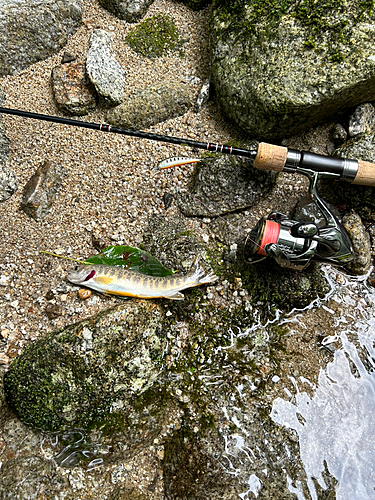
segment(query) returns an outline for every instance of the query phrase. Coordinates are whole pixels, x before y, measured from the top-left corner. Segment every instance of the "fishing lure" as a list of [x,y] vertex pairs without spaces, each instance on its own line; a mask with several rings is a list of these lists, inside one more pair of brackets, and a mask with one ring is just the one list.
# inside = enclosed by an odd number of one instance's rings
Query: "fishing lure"
[[161,162],[157,165],[156,170],[163,170],[175,167],[176,166],[180,166],[184,165],[197,163],[201,161],[201,159],[199,158],[177,157],[172,157],[167,159],[166,159]]
[[179,291],[189,288],[215,282],[218,278],[213,273],[208,273],[201,265],[196,257],[189,271],[186,275],[174,275],[166,277],[160,277],[150,276],[137,271],[124,269],[119,267],[107,265],[85,265],[77,266],[67,275],[67,279],[73,284],[82,285],[97,291],[107,294],[148,299],[153,298],[166,298],[174,300],[184,300],[184,295]]

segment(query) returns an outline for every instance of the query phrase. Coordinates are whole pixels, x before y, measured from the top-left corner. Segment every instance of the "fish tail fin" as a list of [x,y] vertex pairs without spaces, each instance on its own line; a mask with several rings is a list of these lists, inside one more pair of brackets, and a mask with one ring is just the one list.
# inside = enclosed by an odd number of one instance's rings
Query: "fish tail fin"
[[199,260],[198,256],[196,256],[189,271],[189,276],[197,285],[216,282],[218,278],[215,274],[207,272],[202,265]]

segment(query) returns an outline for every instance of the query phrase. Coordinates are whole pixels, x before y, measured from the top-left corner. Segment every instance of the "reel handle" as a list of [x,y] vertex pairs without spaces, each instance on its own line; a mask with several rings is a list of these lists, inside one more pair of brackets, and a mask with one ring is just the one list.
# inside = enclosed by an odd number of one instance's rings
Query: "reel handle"
[[258,147],[256,155],[253,163],[255,168],[271,170],[278,172],[284,171],[293,173],[303,169],[313,170],[315,172],[324,172],[333,174],[340,179],[356,185],[360,185],[375,186],[375,164],[361,160],[355,160],[344,158],[320,155],[304,151],[295,150],[284,147],[261,142]]

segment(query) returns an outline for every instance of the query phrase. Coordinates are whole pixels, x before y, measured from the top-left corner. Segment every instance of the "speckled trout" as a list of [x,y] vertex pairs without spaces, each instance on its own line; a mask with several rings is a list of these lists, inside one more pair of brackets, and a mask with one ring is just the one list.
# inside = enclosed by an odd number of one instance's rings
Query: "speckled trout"
[[85,286],[92,289],[103,293],[124,296],[148,299],[153,298],[166,298],[176,300],[182,300],[185,296],[179,291],[189,288],[215,282],[218,278],[213,274],[207,273],[201,265],[196,257],[189,272],[185,275],[173,275],[166,277],[157,277],[151,276],[132,270],[127,270],[116,266],[104,265],[86,265],[76,266],[73,271],[67,275],[67,279],[72,283]]

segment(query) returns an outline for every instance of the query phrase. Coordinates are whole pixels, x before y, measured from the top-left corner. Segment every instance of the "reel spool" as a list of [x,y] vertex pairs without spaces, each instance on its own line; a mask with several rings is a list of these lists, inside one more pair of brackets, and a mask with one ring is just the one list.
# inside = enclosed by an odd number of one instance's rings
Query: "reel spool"
[[298,221],[290,219],[287,215],[277,212],[272,212],[268,217],[260,219],[255,227],[251,231],[246,239],[244,247],[244,258],[246,262],[253,264],[272,256],[281,267],[296,270],[302,270],[309,265],[311,261],[328,262],[334,265],[342,266],[354,260],[354,253],[352,244],[344,228],[319,196],[316,190],[316,184],[319,177],[330,175],[304,170],[303,174],[309,177],[310,181],[309,193],[312,200],[324,217],[325,223],[324,227],[319,227],[312,221]]

